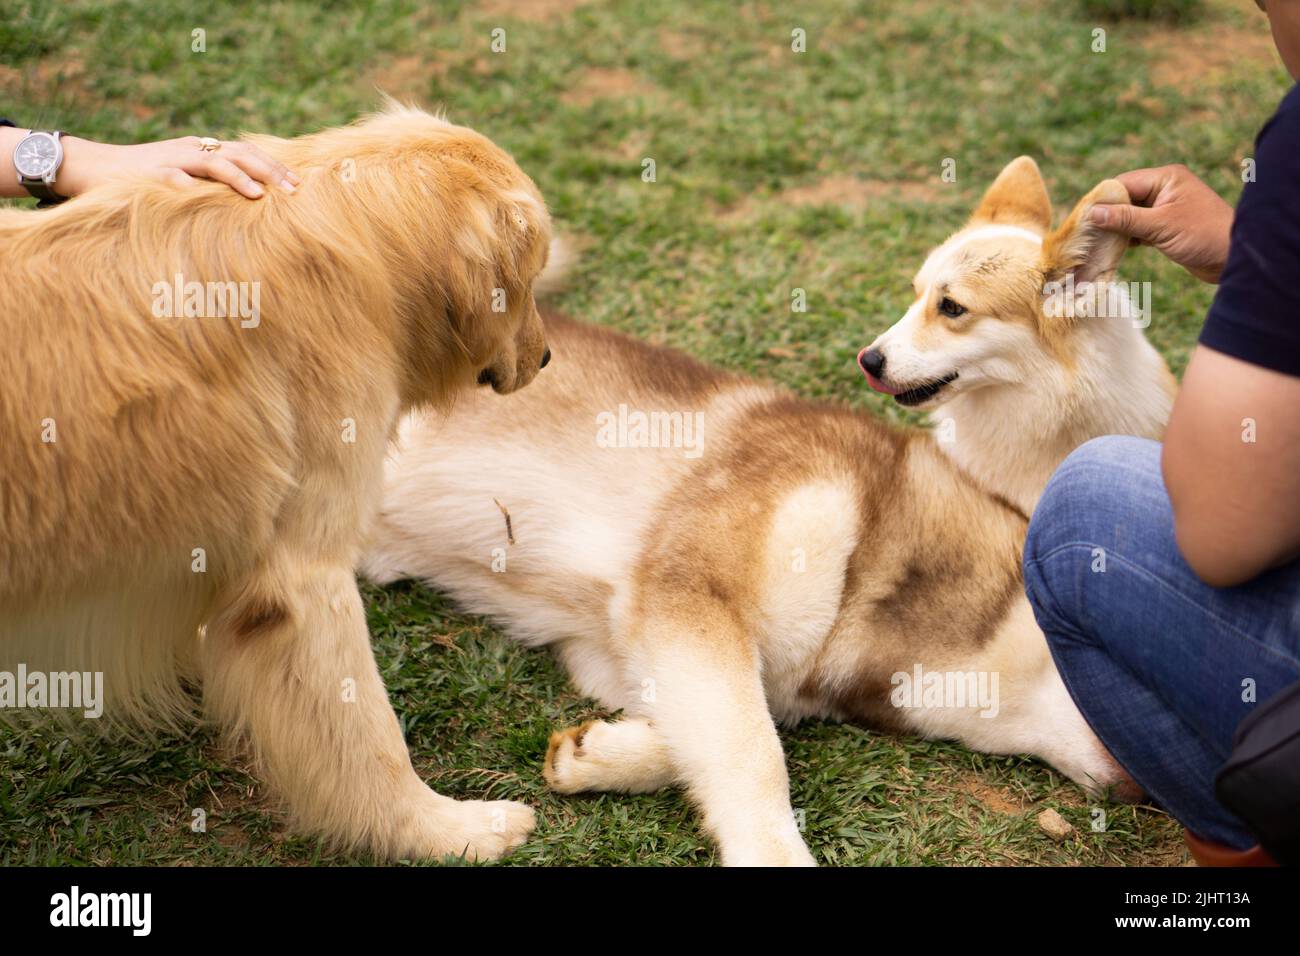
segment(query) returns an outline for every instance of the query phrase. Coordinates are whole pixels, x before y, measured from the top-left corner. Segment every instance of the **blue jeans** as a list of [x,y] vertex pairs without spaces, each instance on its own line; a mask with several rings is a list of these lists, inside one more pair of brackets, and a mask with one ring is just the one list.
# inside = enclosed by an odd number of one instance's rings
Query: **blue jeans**
[[1171,509],[1160,471],[1160,444],[1149,440],[1112,436],[1089,441],[1069,456],[1052,477],[1031,521],[1024,556],[1025,587],[1063,680],[1085,719],[1117,760],[1155,801],[1199,837],[1244,850],[1258,841],[1214,796],[1214,775],[1230,754],[1235,727],[1256,705],[1300,678],[1300,562],[1276,569],[1236,588],[1215,589],[1200,582],[1175,547]]

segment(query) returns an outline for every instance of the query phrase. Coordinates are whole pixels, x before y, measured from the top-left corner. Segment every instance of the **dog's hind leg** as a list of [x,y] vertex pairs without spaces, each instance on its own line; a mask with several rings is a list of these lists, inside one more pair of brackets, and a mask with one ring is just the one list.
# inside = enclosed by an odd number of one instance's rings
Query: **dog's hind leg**
[[522,841],[534,826],[533,810],[516,802],[455,801],[434,792],[417,777],[372,654],[360,596],[349,564],[326,565],[281,557],[256,576],[207,627],[201,651],[205,706],[218,720],[250,742],[267,781],[285,800],[299,827],[325,836],[338,846],[367,850],[388,859],[458,856],[481,860],[497,857]]
[[543,776],[550,788],[558,793],[603,792],[650,793],[677,783],[668,746],[648,720],[629,718],[615,721],[593,721],[552,734],[543,768]]
[[724,865],[813,865],[813,859],[801,837],[790,802],[785,756],[764,694],[757,652],[733,614],[715,600],[680,601],[671,613],[642,622],[629,647],[629,671],[654,690],[639,708],[660,733],[676,776],[703,814],[704,826],[717,841]]

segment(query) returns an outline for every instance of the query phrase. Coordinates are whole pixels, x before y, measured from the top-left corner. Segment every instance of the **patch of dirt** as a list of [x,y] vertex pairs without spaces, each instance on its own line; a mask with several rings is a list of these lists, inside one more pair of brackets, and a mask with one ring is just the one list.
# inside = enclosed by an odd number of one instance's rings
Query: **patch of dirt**
[[652,137],[647,131],[638,129],[632,131],[619,142],[609,153],[616,159],[622,162],[634,162],[638,163],[643,159],[652,155],[651,151],[653,143]]
[[51,89],[67,97],[72,103],[85,105],[102,100],[102,95],[96,94],[86,76],[85,63],[79,51],[71,49],[58,55],[43,58],[21,69],[0,65],[0,95],[19,103],[33,91],[42,91],[46,96]]
[[370,72],[364,80],[367,91],[379,90],[401,101],[413,101],[426,106],[434,77],[444,77],[457,63],[452,55],[408,54],[389,60]]
[[584,71],[577,84],[565,92],[560,98],[565,104],[581,106],[589,105],[599,99],[620,99],[653,95],[660,91],[658,87],[626,69],[593,67]]
[[589,0],[486,0],[479,5],[476,14],[485,17],[497,16],[537,23],[548,22],[569,14],[586,4]]
[[[1082,808],[1096,805],[1097,801],[1089,797],[1078,787],[1067,785],[1058,787],[1052,795],[1052,799],[1061,805],[1072,808]],[[1063,217],[1058,215],[1057,222]]]
[[991,812],[1006,815],[1018,815],[1024,813],[1027,809],[1023,801],[1007,789],[992,786],[978,779],[968,778],[960,781],[957,785],[957,789],[973,797],[984,807]]
[[[493,73],[492,54],[488,54],[487,39],[483,38],[479,48],[471,51],[450,49],[428,51],[399,55],[385,60],[377,67],[364,75],[362,84],[368,96],[377,90],[390,95],[401,101],[412,101],[427,108],[433,81],[458,71],[481,77]],[[511,19],[534,23],[545,23],[570,14],[591,0],[487,0],[470,11],[475,17]],[[437,24],[441,20],[434,7],[416,16],[415,26]]]
[[1149,116],[1156,118],[1162,118],[1166,112],[1165,101],[1157,97],[1147,97],[1141,95],[1141,87],[1135,82],[1117,96],[1115,100],[1116,104],[1122,106],[1135,105]]
[[707,49],[707,44],[703,38],[697,34],[682,30],[663,28],[657,32],[658,46],[671,58],[681,60],[689,60],[703,55]]
[[850,176],[831,176],[810,185],[792,188],[779,194],[778,199],[786,204],[797,206],[820,205],[842,205],[858,208],[864,207],[872,200],[887,197],[901,198],[910,201],[935,202],[942,198],[939,189],[931,184],[923,182],[904,182],[880,180],[865,180]]
[[1280,62],[1265,18],[1261,16],[1255,29],[1220,22],[1194,29],[1155,29],[1140,40],[1141,47],[1150,55],[1152,78],[1156,84],[1186,91],[1220,83],[1245,64],[1264,64],[1275,68]]
[[[812,183],[787,189],[768,197],[767,201],[792,207],[837,206],[853,210],[865,209],[872,201],[889,198],[911,202],[936,203],[944,198],[941,187],[931,183],[916,181],[897,181],[862,179],[848,175],[833,175]],[[751,197],[721,211],[718,218],[724,221],[741,221],[749,219],[755,212],[758,202]]]
[[1172,833],[1170,839],[1164,841],[1143,851],[1137,859],[1130,861],[1129,865],[1140,866],[1177,867],[1197,866],[1179,833]]

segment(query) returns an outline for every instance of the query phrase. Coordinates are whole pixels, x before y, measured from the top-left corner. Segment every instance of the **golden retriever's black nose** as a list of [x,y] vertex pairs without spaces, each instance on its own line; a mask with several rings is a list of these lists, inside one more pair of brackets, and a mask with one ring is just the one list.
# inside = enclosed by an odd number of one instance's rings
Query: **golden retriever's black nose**
[[885,357],[879,349],[870,348],[863,351],[859,356],[859,363],[864,372],[878,379],[882,376],[885,365]]
[[540,367],[544,369],[549,363],[551,359],[551,349],[546,348],[541,358]]

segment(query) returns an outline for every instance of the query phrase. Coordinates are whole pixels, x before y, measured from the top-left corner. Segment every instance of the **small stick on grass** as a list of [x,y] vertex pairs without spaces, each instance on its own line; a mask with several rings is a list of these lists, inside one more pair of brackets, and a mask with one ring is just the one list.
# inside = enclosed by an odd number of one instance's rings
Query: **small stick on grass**
[[513,534],[511,518],[510,514],[506,507],[499,502],[495,497],[494,502],[502,513],[505,521],[507,533],[508,543],[512,546],[515,542]]

